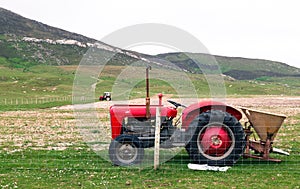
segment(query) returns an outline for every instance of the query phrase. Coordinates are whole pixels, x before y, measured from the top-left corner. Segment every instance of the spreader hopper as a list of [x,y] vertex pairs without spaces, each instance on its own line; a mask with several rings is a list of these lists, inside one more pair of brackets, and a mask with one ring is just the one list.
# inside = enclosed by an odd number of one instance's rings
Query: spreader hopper
[[[267,112],[255,110],[247,108],[241,108],[244,113],[248,119],[250,124],[245,128],[245,132],[247,136],[246,141],[247,139],[247,144],[245,154],[244,156],[248,157],[261,159],[279,162],[282,160],[270,158],[269,155],[270,152],[273,152],[272,144],[282,124],[286,117],[285,115],[275,114]],[[258,141],[254,140],[250,140],[250,136],[253,132],[251,130],[252,127],[257,134],[260,140]],[[260,154],[259,156],[250,154],[250,149],[255,151],[256,153]]]
[[285,115],[275,114],[262,111],[254,110],[250,109],[242,108],[242,110],[249,120],[254,129],[258,135],[261,141],[262,141],[266,142],[269,137],[272,143],[274,139],[282,124],[286,117]]

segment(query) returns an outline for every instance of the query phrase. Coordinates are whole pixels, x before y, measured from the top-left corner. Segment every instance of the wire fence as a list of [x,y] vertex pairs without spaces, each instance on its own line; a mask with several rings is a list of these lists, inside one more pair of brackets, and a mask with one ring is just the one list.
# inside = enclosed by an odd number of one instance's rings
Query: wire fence
[[30,98],[4,98],[0,99],[0,104],[3,105],[13,105],[36,104],[42,104],[52,102],[57,102],[72,101],[72,97],[70,96],[66,96],[64,97],[48,97]]
[[29,98],[0,98],[0,105],[24,105],[41,104],[53,102],[72,102],[72,100],[76,103],[89,103],[94,102],[98,100],[97,98],[93,99],[84,97],[78,97],[67,96],[63,97],[47,97]]

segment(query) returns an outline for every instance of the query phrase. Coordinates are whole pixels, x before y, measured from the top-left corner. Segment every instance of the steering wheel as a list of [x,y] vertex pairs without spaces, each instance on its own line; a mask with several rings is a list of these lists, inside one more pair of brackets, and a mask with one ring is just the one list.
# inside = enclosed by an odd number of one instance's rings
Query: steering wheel
[[171,103],[173,105],[177,108],[181,106],[182,107],[186,108],[186,106],[171,100],[167,100],[167,102]]

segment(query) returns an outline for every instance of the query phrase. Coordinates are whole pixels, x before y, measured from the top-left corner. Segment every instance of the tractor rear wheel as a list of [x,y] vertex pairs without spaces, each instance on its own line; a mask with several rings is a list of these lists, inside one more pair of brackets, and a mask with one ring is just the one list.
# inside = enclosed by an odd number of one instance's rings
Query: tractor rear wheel
[[245,141],[245,134],[242,126],[235,117],[230,114],[229,113],[217,110],[211,110],[201,114],[191,123],[189,127],[189,131],[191,135],[191,139],[187,145],[186,144],[186,149],[189,154],[190,158],[195,162],[201,164],[205,164],[217,166],[226,166],[233,165],[240,157],[243,153],[246,142]]
[[144,150],[142,142],[135,136],[129,135],[121,135],[112,141],[109,147],[109,156],[111,160],[114,165],[124,166],[128,166],[137,164],[141,163],[142,160],[144,155]]

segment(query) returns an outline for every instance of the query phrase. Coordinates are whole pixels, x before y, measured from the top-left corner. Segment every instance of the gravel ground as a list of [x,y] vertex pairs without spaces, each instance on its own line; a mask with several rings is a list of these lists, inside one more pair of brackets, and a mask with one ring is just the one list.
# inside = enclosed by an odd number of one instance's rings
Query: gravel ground
[[[0,150],[9,151],[15,151],[25,149],[29,147],[33,149],[62,150],[66,149],[70,146],[76,146],[80,147],[86,141],[83,129],[77,127],[78,120],[74,114],[73,110],[82,110],[94,107],[96,108],[97,116],[92,119],[99,119],[101,123],[100,127],[94,127],[89,130],[85,128],[84,132],[90,132],[88,135],[88,140],[92,142],[93,140],[110,141],[109,107],[114,104],[144,104],[146,99],[136,99],[129,102],[113,101],[105,101],[92,104],[76,105],[75,106],[71,105],[44,110],[32,111],[16,111],[0,112],[1,119],[0,120],[0,146],[1,146]],[[291,117],[295,115],[300,115],[300,97],[287,97],[265,96],[258,96],[260,97],[238,98],[227,98],[226,103],[236,107],[241,106],[270,112],[280,114],[284,114],[288,117],[285,122],[286,125],[298,123],[300,121]],[[197,101],[196,99],[172,99],[173,100],[188,105]],[[163,104],[172,106],[165,99],[171,99],[169,95],[163,99]],[[157,97],[152,98],[151,104],[157,104],[158,102]]]
[[[289,113],[288,115],[294,115],[299,113],[300,105],[300,97],[289,97],[267,96],[257,96],[259,97],[237,98],[215,99],[217,100],[233,106],[241,107],[256,108],[260,110],[271,110],[271,112],[280,114]],[[64,110],[83,109],[93,108],[108,109],[111,105],[116,104],[144,104],[146,99],[139,98],[141,99],[136,99],[128,101],[104,101],[98,102],[91,104],[73,105],[69,105],[55,108],[54,109]],[[197,102],[197,99],[184,99],[172,98],[169,96],[163,98],[163,105],[171,105],[167,102],[167,98],[177,102],[182,103],[187,106],[193,103]],[[151,104],[158,104],[157,97],[151,97]],[[198,101],[205,100],[209,100],[207,99],[198,99]],[[276,112],[273,112],[272,109],[276,109]]]

